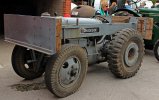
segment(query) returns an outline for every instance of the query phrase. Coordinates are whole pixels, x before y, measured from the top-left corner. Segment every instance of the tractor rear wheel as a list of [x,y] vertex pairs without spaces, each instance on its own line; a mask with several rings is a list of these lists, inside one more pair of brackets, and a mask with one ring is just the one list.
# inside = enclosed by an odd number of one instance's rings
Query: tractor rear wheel
[[142,37],[138,32],[133,29],[124,29],[114,34],[114,35],[111,42],[110,41],[110,46],[108,51],[109,51],[108,55],[108,59],[109,67],[111,71],[115,76],[119,78],[123,78],[123,79],[131,77],[135,75],[141,66],[142,61],[144,54],[144,42]]
[[54,94],[59,97],[65,97],[70,95],[77,91],[78,89],[81,85],[85,77],[87,71],[88,63],[87,54],[85,50],[79,46],[75,45],[65,45],[61,48],[63,49],[58,53],[54,55],[50,58],[49,62],[46,68],[45,75],[45,79],[46,85],[50,91]]
[[[41,53],[28,49],[27,48],[16,45],[13,50],[12,55],[12,64],[13,68],[16,73],[17,74],[22,77],[29,80],[37,78],[41,76],[42,76],[43,72],[44,74],[45,68],[45,64],[42,62],[39,63],[38,57],[39,58],[41,54]],[[34,51],[34,56],[38,59],[33,59],[33,53]],[[36,69],[38,65],[39,65],[38,69]]]
[[159,62],[159,40],[155,43],[154,48],[154,53],[155,57]]

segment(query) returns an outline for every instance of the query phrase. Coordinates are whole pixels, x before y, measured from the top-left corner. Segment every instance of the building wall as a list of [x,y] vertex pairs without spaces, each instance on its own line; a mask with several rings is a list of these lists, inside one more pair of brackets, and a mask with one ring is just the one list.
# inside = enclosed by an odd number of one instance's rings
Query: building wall
[[41,13],[46,12],[50,13],[53,17],[55,12],[59,15],[62,16],[63,14],[63,4],[64,0],[39,0],[37,3],[37,15],[41,15]]

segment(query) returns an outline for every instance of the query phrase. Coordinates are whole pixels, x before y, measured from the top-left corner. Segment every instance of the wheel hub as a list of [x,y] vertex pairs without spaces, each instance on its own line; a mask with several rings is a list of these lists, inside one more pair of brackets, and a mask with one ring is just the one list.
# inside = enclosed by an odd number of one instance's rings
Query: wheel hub
[[74,67],[72,67],[70,75],[71,77],[75,77],[78,72],[78,67],[77,69],[75,65]]
[[78,78],[80,73],[81,67],[80,60],[79,62],[78,58],[74,57],[70,57],[72,58],[67,59],[64,63],[60,69],[59,77],[60,81],[60,84],[63,86],[70,85],[74,83]]
[[134,65],[137,61],[139,55],[138,51],[139,49],[138,45],[136,43],[132,42],[133,43],[130,43],[126,49],[125,54],[124,60],[128,67],[130,67]]

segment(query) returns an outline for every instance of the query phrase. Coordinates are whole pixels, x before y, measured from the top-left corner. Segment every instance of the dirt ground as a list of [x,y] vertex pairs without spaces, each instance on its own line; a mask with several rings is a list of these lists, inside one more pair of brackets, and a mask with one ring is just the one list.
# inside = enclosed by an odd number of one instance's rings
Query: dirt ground
[[[153,55],[154,54],[150,51],[146,51],[141,69],[139,71],[135,76],[129,79],[118,79],[114,77],[108,69],[108,67],[107,63],[103,63],[98,65],[91,66],[89,67],[87,76],[80,89],[74,94],[68,97],[60,99],[63,100],[158,100],[159,96],[159,64]],[[12,68],[11,63],[11,53],[14,46],[12,44],[4,42],[1,35],[0,44],[0,100],[54,100],[58,99],[46,89],[43,77],[36,79],[32,81],[28,81],[23,79],[17,75],[15,73]]]

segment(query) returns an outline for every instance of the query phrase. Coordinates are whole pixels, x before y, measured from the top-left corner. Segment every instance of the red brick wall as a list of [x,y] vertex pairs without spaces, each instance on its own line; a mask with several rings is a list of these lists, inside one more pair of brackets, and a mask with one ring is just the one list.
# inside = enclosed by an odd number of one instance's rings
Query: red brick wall
[[63,5],[63,15],[67,17],[71,16],[70,15],[71,9],[71,0],[64,0]]
[[70,14],[71,6],[71,0],[41,0],[37,1],[39,2],[37,7],[38,9],[38,15],[39,15],[44,12],[48,12],[53,16],[55,12],[59,15],[62,16],[65,14]]

